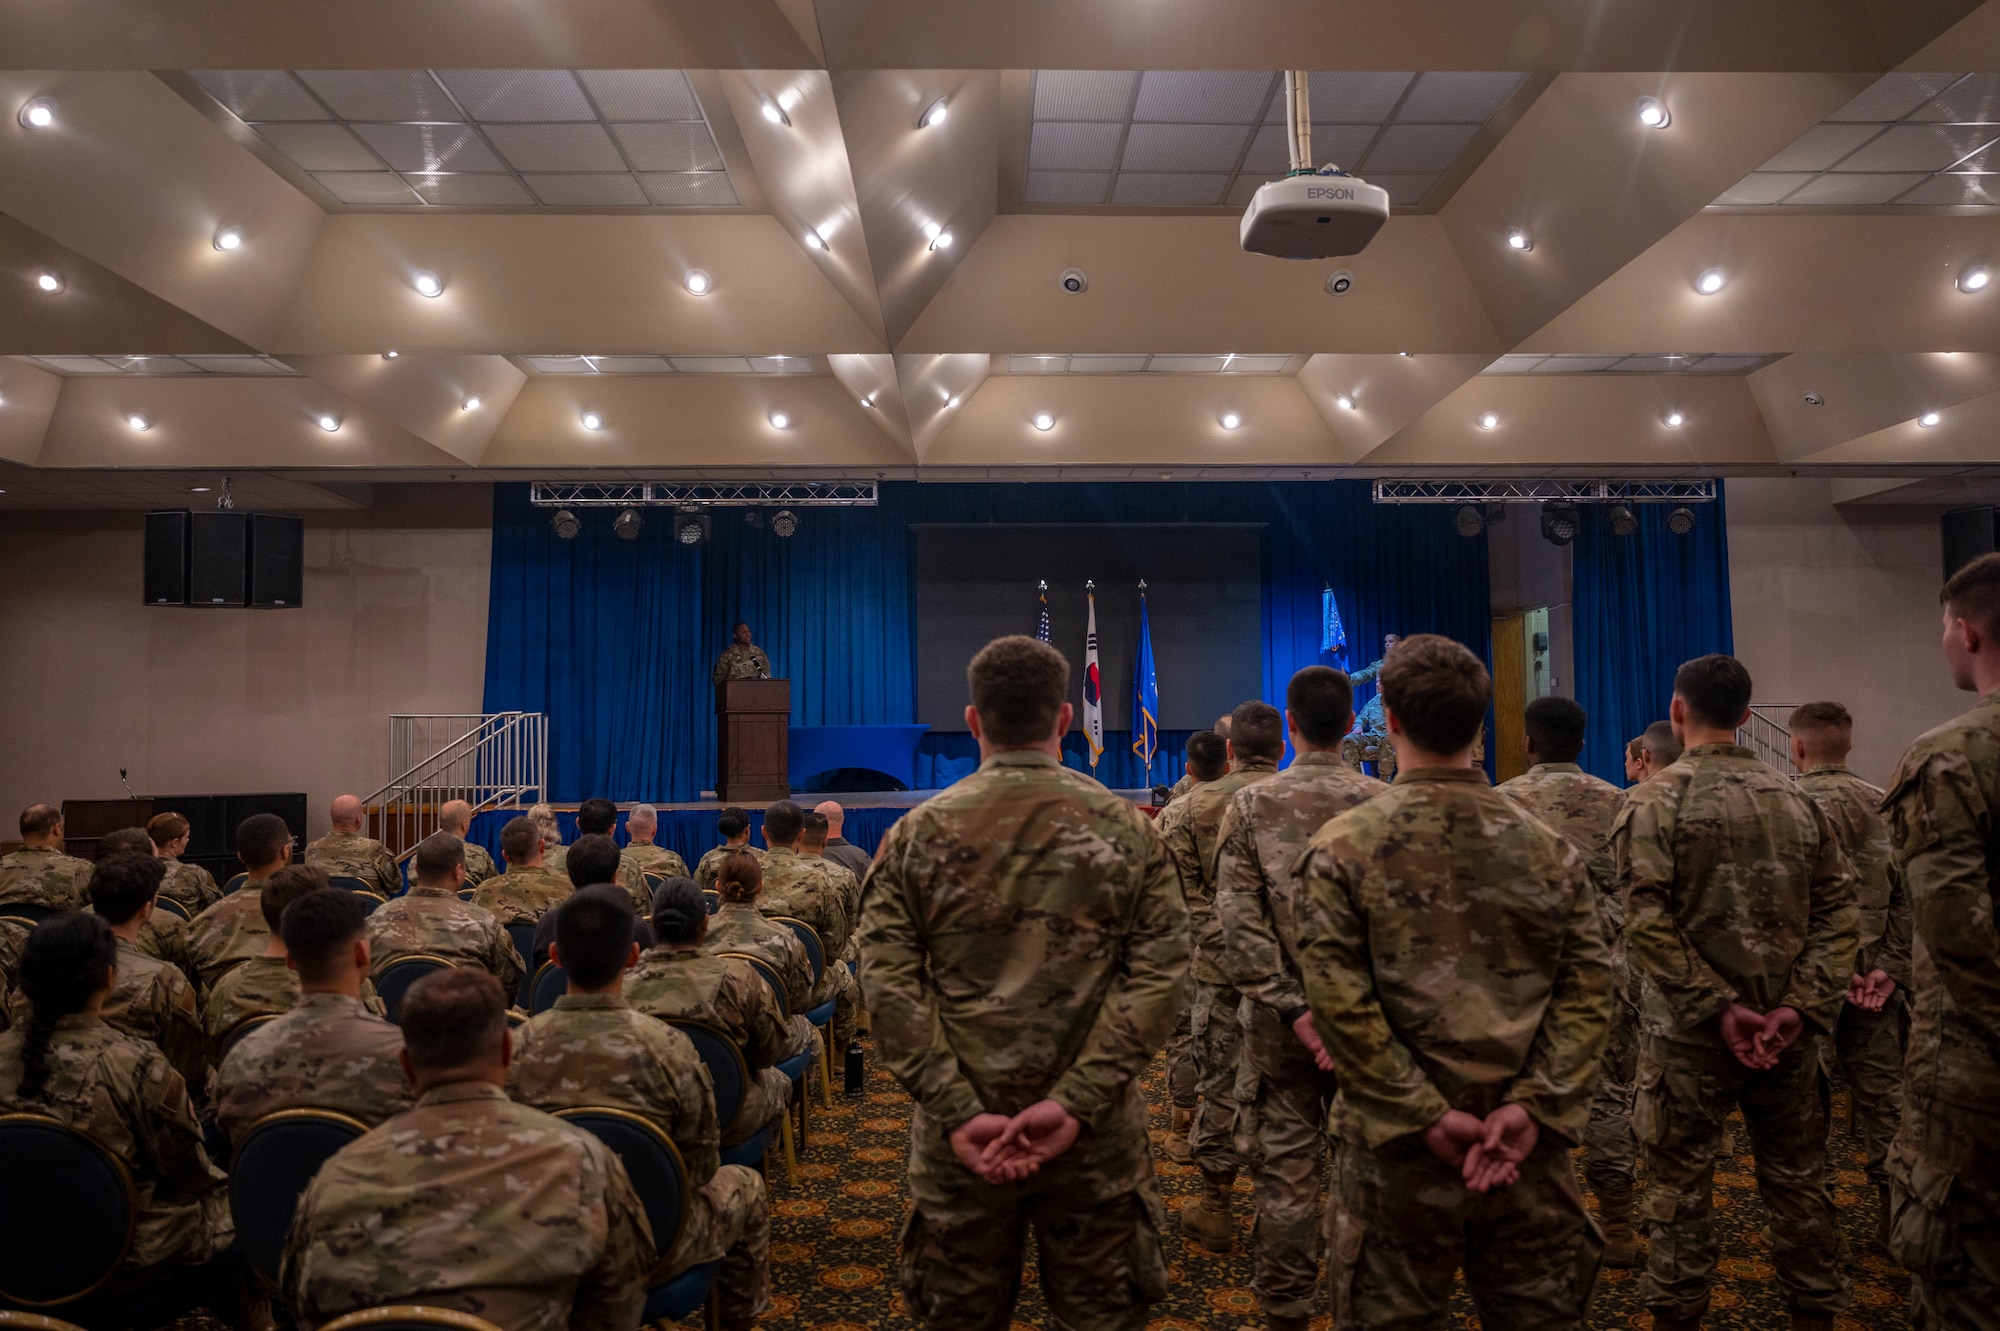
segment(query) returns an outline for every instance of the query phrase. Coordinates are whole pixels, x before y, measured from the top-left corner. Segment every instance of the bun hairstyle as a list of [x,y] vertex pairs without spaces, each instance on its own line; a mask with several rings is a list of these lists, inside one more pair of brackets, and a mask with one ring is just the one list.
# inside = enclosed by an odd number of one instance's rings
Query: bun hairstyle
[[652,923],[660,942],[680,944],[692,943],[700,937],[707,918],[705,898],[695,880],[685,876],[677,876],[666,880],[654,893],[652,905]]
[[723,902],[731,904],[746,904],[754,901],[761,891],[763,880],[763,871],[758,858],[745,849],[726,852],[720,859],[717,874],[717,890]]
[[31,931],[20,960],[19,982],[33,1009],[22,1051],[23,1070],[18,1093],[25,1099],[41,1098],[49,1077],[48,1055],[54,1028],[61,1018],[83,1012],[116,966],[117,942],[108,922],[96,915],[70,911],[47,919]]

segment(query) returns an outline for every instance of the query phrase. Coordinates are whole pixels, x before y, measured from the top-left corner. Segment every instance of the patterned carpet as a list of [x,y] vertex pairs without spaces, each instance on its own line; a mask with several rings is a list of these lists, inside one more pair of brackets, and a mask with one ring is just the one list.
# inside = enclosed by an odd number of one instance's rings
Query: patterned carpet
[[[905,1322],[894,1275],[895,1239],[908,1201],[904,1182],[910,1102],[897,1084],[875,1065],[871,1052],[865,1092],[813,1110],[810,1147],[796,1188],[774,1171],[774,1307],[764,1323],[775,1331],[871,1331]],[[1787,1327],[1786,1314],[1759,1230],[1764,1223],[1747,1152],[1718,1172],[1717,1209],[1723,1249],[1708,1327],[1721,1331],[1762,1331]],[[1250,1284],[1248,1184],[1240,1179],[1239,1251],[1219,1257],[1181,1239],[1171,1214],[1166,1242],[1172,1285],[1168,1300],[1155,1308],[1147,1331],[1233,1331],[1264,1326]],[[1897,1331],[1908,1326],[1904,1305],[1907,1283],[1900,1270],[1873,1246],[1875,1200],[1845,1130],[1845,1095],[1836,1095],[1836,1201],[1853,1257],[1854,1287],[1852,1308],[1836,1323],[1844,1331]],[[1606,1270],[1590,1318],[1593,1328],[1650,1328],[1651,1318],[1639,1308],[1637,1272]],[[1199,1191],[1197,1171],[1156,1156],[1169,1213]],[[1054,1330],[1030,1271],[1013,1327]],[[1156,1063],[1142,1082],[1153,1108],[1153,1138],[1162,1142],[1168,1122],[1161,1064]],[[1464,1328],[1480,1325],[1461,1287],[1453,1309]],[[1321,1315],[1313,1325],[1323,1331],[1329,1319]],[[1748,1143],[1738,1123],[1737,1142]]]

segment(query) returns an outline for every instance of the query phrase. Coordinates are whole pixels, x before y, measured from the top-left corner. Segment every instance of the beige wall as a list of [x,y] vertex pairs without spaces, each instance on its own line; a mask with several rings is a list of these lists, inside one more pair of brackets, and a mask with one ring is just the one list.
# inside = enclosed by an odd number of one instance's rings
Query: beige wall
[[26,512],[0,518],[0,835],[12,836],[12,812],[35,800],[119,797],[122,765],[136,793],[214,793],[303,790],[309,794],[309,832],[324,833],[328,801],[343,790],[366,794],[386,780],[388,716],[393,712],[477,712],[483,687],[491,516],[490,486],[375,486],[370,508],[306,514],[305,607],[297,612],[145,608],[140,600],[142,518],[138,512]]
[[1727,482],[1728,532],[1735,650],[1754,677],[1756,701],[1795,703],[1822,698],[1841,700],[1856,716],[1856,746],[1850,762],[1861,776],[1878,784],[1887,781],[1909,740],[1969,707],[1973,696],[1955,691],[1943,669],[1936,595],[1942,577],[1937,507],[1834,506],[1827,479],[1734,479]]

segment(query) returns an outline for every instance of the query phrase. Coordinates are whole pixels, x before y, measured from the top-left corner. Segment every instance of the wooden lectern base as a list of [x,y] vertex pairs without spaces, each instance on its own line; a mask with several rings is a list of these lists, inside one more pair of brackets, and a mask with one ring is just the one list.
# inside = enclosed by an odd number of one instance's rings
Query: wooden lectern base
[[790,718],[789,682],[785,680],[728,679],[718,690],[718,760],[717,797],[726,802],[775,801],[790,796],[787,749]]

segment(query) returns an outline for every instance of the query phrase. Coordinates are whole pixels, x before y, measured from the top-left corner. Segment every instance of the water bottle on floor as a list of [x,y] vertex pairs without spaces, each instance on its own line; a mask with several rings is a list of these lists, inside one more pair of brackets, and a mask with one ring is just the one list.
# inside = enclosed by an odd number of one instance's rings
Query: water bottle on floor
[[845,1057],[844,1078],[844,1088],[846,1093],[852,1095],[862,1092],[864,1081],[864,1056],[861,1042],[857,1039],[850,1041]]

